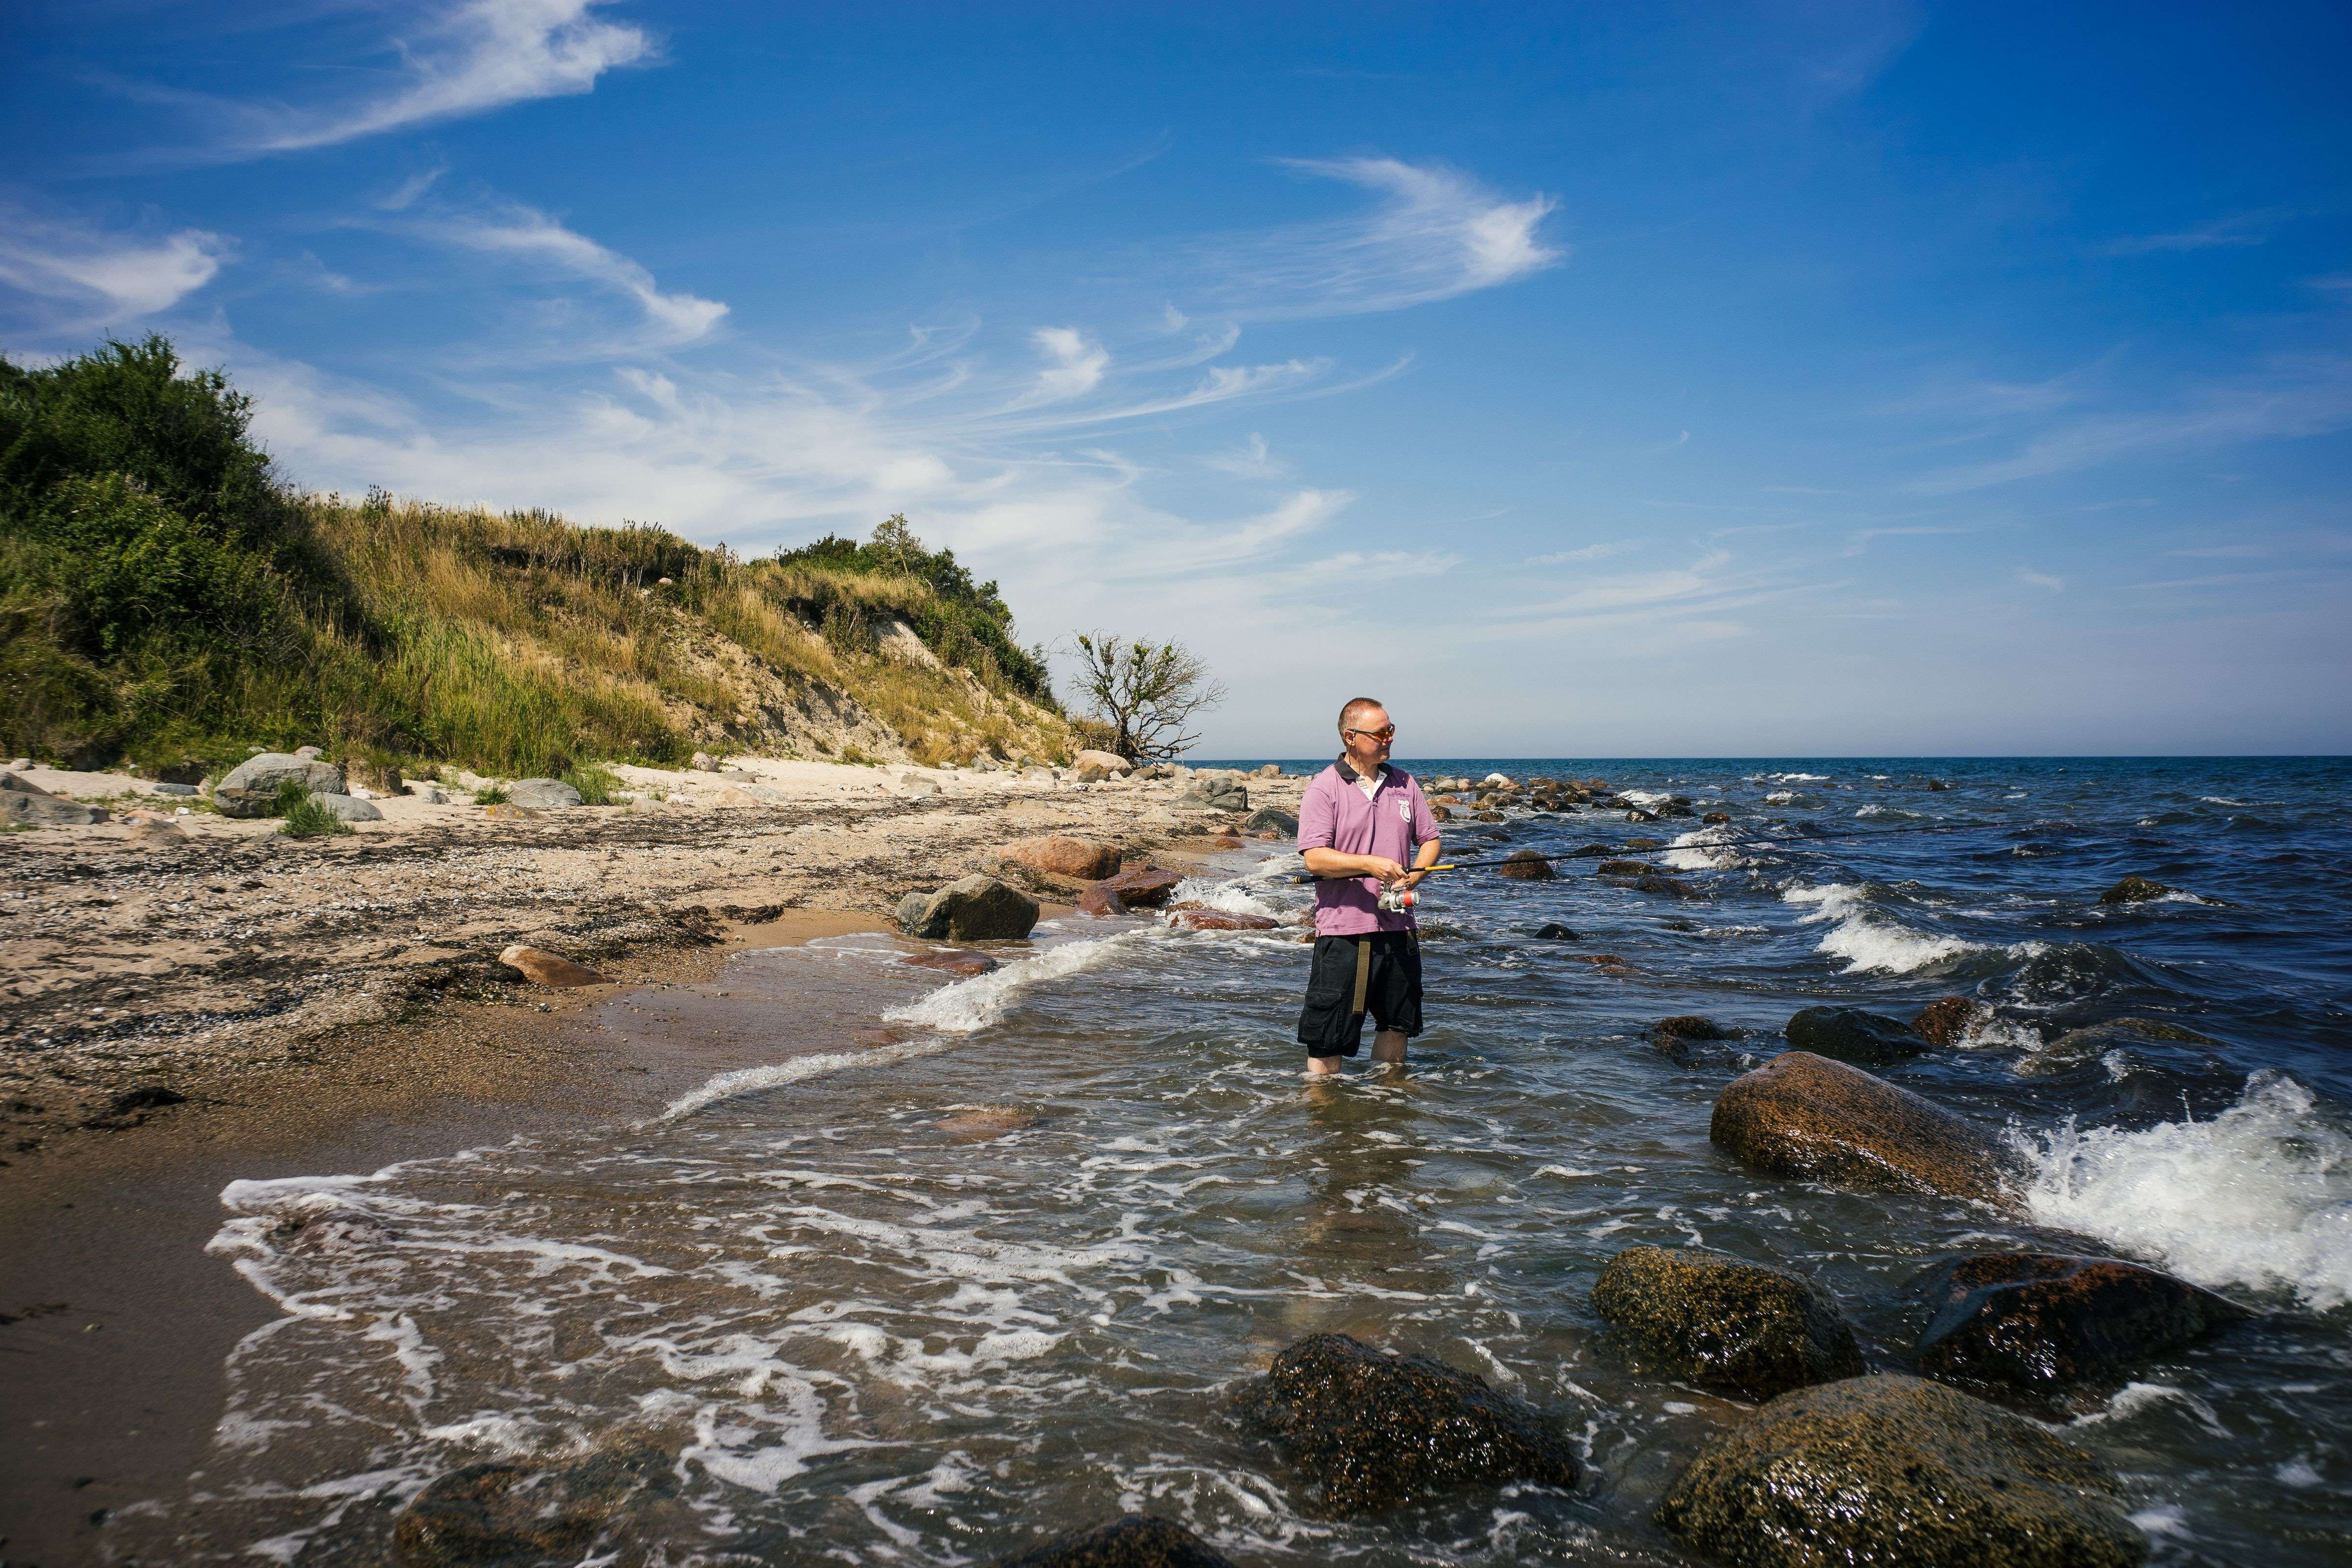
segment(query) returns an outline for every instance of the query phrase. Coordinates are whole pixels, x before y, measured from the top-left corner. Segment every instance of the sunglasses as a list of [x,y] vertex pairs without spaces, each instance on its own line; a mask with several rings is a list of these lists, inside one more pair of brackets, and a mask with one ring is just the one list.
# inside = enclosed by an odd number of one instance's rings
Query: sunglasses
[[1343,732],[1349,735],[1366,735],[1383,742],[1391,742],[1396,734],[1396,726],[1392,723],[1378,731],[1372,731],[1350,729]]

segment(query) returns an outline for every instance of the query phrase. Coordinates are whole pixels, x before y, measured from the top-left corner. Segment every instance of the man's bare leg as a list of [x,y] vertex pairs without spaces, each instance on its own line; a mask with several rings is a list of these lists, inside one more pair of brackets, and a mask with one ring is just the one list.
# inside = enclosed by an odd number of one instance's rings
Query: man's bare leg
[[1321,1076],[1333,1075],[1339,1072],[1343,1058],[1338,1056],[1323,1057],[1309,1056],[1307,1059],[1307,1068],[1309,1076]]
[[1374,1064],[1402,1066],[1406,1060],[1408,1037],[1402,1031],[1383,1030],[1376,1033],[1371,1055]]

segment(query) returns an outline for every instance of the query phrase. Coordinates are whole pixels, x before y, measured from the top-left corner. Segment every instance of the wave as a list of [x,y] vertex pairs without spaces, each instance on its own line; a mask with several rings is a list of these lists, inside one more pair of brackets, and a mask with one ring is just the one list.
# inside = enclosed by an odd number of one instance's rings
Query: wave
[[1728,826],[1715,826],[1678,834],[1660,858],[1664,865],[1673,869],[1688,870],[1723,869],[1754,863],[1750,858],[1738,855],[1727,847],[1730,843],[1742,842]]
[[2155,1259],[2200,1285],[2286,1289],[2310,1308],[2324,1310],[2352,1303],[2352,1135],[2320,1113],[2313,1092],[2284,1074],[2267,1068],[2251,1077],[2238,1103],[2207,1121],[2168,1122],[2143,1130],[2079,1129],[2072,1120],[2043,1137],[2013,1132],[2011,1139],[2033,1172],[2024,1197],[2027,1212],[2037,1223],[2098,1237],[2127,1251]]
[[1242,882],[1188,878],[1172,891],[1171,903],[1193,902],[1225,912],[1278,919],[1291,913],[1296,905],[1286,906],[1264,896],[1265,889],[1254,889]]
[[1058,979],[1095,967],[1127,948],[1161,934],[1156,926],[1124,931],[1111,936],[1069,942],[1005,965],[991,973],[942,986],[916,1000],[887,1010],[883,1016],[886,1022],[909,1025],[944,1034],[964,1035],[977,1032],[999,1022],[1023,992],[1040,983]]
[[1867,905],[1865,889],[1854,885],[1833,883],[1817,886],[1799,884],[1787,889],[1782,895],[1785,903],[1818,905],[1815,912],[1802,917],[1805,923],[1835,922],[1815,951],[1847,960],[1846,973],[1876,972],[1899,974],[1914,973],[1984,950],[1979,945],[1957,938],[1916,932],[1877,913]]

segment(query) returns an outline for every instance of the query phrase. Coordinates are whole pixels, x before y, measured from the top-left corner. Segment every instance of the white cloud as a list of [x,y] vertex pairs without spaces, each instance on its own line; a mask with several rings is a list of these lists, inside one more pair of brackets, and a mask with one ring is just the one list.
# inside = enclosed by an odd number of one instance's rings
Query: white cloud
[[1041,400],[1059,402],[1091,391],[1100,383],[1111,358],[1106,350],[1075,328],[1053,327],[1039,329],[1032,334],[1033,341],[1050,363],[1037,374],[1036,394]]
[[1531,557],[1524,564],[1530,566],[1544,566],[1600,560],[1623,553],[1638,548],[1634,541],[1616,541],[1591,544],[1576,549]]
[[579,234],[542,212],[511,203],[485,211],[448,216],[423,222],[418,231],[478,252],[543,262],[566,274],[602,285],[636,302],[653,333],[653,346],[676,346],[705,336],[728,314],[729,306],[685,292],[663,293],[652,274],[640,264]]
[[0,284],[65,306],[64,318],[48,322],[51,331],[85,331],[163,312],[211,281],[234,253],[234,242],[209,231],[187,228],[156,238],[103,234],[76,224],[48,220],[17,209],[0,210]]
[[2062,591],[2065,586],[2064,579],[2021,566],[2016,573],[2017,580],[2022,584],[2050,591]]
[[1288,473],[1288,465],[1272,456],[1267,442],[1262,434],[1253,431],[1238,447],[1205,456],[1200,459],[1203,466],[1243,479],[1279,478]]
[[1370,189],[1381,198],[1369,214],[1330,223],[1297,226],[1270,235],[1201,247],[1194,256],[1207,291],[1227,313],[1244,319],[1350,314],[1389,310],[1450,298],[1517,280],[1561,262],[1568,249],[1546,244],[1538,230],[1557,203],[1540,194],[1517,203],[1502,199],[1463,174],[1437,165],[1415,165],[1393,159],[1286,160],[1287,167]]
[[606,70],[652,62],[657,52],[653,37],[638,26],[600,21],[589,13],[610,0],[467,0],[430,14],[411,35],[390,41],[401,83],[394,89],[357,101],[317,108],[193,100],[218,111],[227,122],[221,153],[261,154],[319,148],[416,125],[460,118],[536,99],[587,93]]

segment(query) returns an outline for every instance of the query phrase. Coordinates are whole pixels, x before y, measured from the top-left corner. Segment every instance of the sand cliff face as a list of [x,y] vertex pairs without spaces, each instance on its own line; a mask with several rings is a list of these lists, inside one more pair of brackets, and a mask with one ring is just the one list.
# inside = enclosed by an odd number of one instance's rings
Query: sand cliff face
[[[658,971],[667,954],[714,945],[730,927],[805,909],[887,914],[905,894],[980,871],[1013,876],[1044,900],[1074,900],[1081,882],[1026,872],[1000,853],[1017,840],[1071,833],[1135,854],[1171,844],[1207,845],[1242,818],[1182,800],[1184,777],[1084,784],[1041,767],[1023,773],[731,759],[721,772],[617,767],[627,804],[548,810],[474,804],[454,785],[373,799],[383,816],[343,837],[289,838],[274,819],[230,820],[128,775],[27,769],[28,782],[113,815],[114,821],[0,836],[0,1105],[19,1147],[74,1128],[125,1128],[173,1103],[133,1102],[153,1089],[201,1098],[201,1083],[244,1083],[244,1092],[299,1092],[299,1064],[347,1040],[349,1031],[399,1021],[454,997],[533,1006],[497,955],[518,942],[634,977]],[[1303,780],[1250,779],[1255,796],[1292,804]]]

